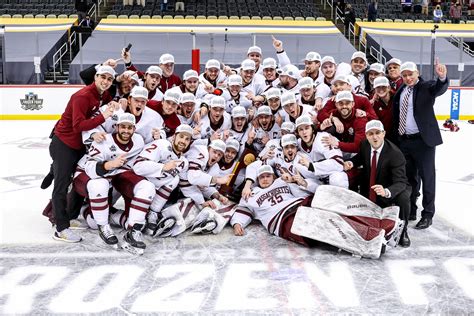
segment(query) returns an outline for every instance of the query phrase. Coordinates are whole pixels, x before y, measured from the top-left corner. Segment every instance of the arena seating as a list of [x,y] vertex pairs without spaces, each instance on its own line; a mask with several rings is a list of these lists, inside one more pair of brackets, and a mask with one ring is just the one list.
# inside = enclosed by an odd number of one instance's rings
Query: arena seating
[[56,15],[56,16],[63,15],[71,15],[76,13],[74,6],[74,0],[4,0],[0,2],[0,16],[5,15],[11,15],[9,16],[18,15],[24,16],[27,15],[39,16]]
[[[391,19],[393,23],[394,19],[400,19],[406,22],[410,22],[410,20],[417,22],[432,22],[433,14],[433,8],[430,4],[428,15],[417,14],[413,13],[413,6],[410,13],[403,13],[401,4],[399,0],[385,0],[383,1],[378,1],[378,14],[377,18],[381,20],[378,22],[390,22]],[[351,3],[354,9],[356,17],[361,19],[365,18],[365,14],[367,6],[368,0],[352,0],[345,3]],[[468,8],[466,5],[463,7],[463,11],[461,21],[474,20],[474,16],[468,16]],[[443,13],[446,20],[450,21],[448,17],[449,9],[447,10],[443,10]]]
[[122,15],[131,16],[131,15],[162,16],[168,15],[173,16],[177,15],[188,16],[212,16],[223,17],[240,16],[281,17],[318,17],[322,15],[312,0],[287,1],[285,0],[208,0],[204,1],[200,0],[189,0],[185,2],[185,12],[175,12],[175,6],[176,0],[169,0],[166,11],[161,11],[160,4],[160,0],[147,0],[145,7],[135,5],[133,6],[124,6],[118,1],[112,8],[109,14],[118,16]]

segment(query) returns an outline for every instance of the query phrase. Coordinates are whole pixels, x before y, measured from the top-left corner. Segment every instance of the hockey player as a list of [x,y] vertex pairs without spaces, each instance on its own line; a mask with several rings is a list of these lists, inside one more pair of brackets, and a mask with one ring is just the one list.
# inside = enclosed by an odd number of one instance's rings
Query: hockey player
[[232,138],[238,141],[240,145],[244,146],[248,139],[249,125],[245,108],[241,106],[237,106],[232,109],[231,119],[232,123],[230,129],[224,131],[223,134],[225,140]]
[[[369,120],[377,119],[377,116],[374,110],[372,105],[367,97],[352,93],[353,94],[354,104],[355,113],[357,117],[365,117]],[[351,79],[351,75],[338,75],[333,81],[332,88],[336,96],[341,91],[352,91]],[[335,96],[327,100],[325,105],[318,113],[317,118],[319,122],[323,123],[329,119],[330,115],[336,108],[335,100]],[[338,133],[343,133],[343,125],[337,120],[333,119],[332,122],[335,126]]]
[[159,89],[164,93],[169,89],[173,87],[181,85],[181,80],[174,72],[174,67],[175,63],[174,56],[170,54],[166,53],[160,56],[159,61],[159,67],[163,70],[163,75],[160,82]]
[[313,111],[313,107],[303,104],[299,104],[298,105],[296,95],[290,92],[286,92],[282,94],[281,101],[282,106],[286,113],[283,117],[284,122],[289,121],[295,123],[296,119],[303,115],[307,114],[315,117],[316,113]]
[[311,78],[316,86],[321,83],[324,83],[324,75],[320,72],[321,62],[321,57],[319,53],[312,51],[311,51],[307,53],[304,61],[305,65],[304,74],[302,74],[306,77]]
[[308,115],[303,115],[296,120],[296,130],[299,137],[299,148],[309,156],[309,161],[303,158],[300,163],[306,167],[311,171],[322,181],[328,176],[328,183],[335,186],[339,186],[344,188],[348,188],[348,178],[343,169],[343,162],[341,149],[325,146],[322,139],[331,136],[325,132],[316,132],[316,129],[311,119]]
[[[148,92],[145,88],[138,86],[133,88],[127,101],[128,103],[126,110],[119,108],[114,111],[114,114],[98,127],[82,133],[84,143],[89,144],[94,141],[99,143],[105,139],[105,134],[114,132],[119,116],[124,113],[128,112],[134,115],[136,120],[135,133],[141,135],[145,143],[149,143],[156,139],[165,138],[166,134],[162,130],[163,124],[163,120],[159,114],[145,106],[148,101]],[[102,106],[101,111],[106,111],[106,106]]]
[[281,90],[278,88],[269,88],[265,93],[266,101],[267,105],[271,108],[273,115],[283,118],[288,116],[286,112],[283,108],[281,104]]
[[257,111],[256,119],[257,121],[257,126],[254,131],[255,132],[250,131],[247,143],[251,144],[252,142],[255,150],[258,154],[265,146],[265,145],[269,140],[281,138],[280,127],[277,123],[272,113],[270,108],[267,106],[260,106]]
[[336,75],[337,65],[334,58],[331,56],[324,56],[321,61],[321,69],[322,73],[324,76],[324,82],[327,86],[331,86],[332,81],[335,77]]
[[167,138],[172,136],[174,134],[175,130],[181,123],[177,113],[180,97],[181,99],[181,93],[175,92],[171,91],[166,91],[162,102],[148,102],[147,106],[151,108],[160,114],[164,122],[163,127]]
[[248,168],[245,176],[246,180],[250,179],[252,181],[246,181],[247,190],[250,189],[249,185],[256,182],[256,172],[259,167],[264,164],[271,166],[276,170],[276,175],[289,184],[292,194],[298,197],[304,197],[312,196],[320,182],[317,179],[313,172],[308,170],[306,166],[302,165],[299,161],[305,156],[307,161],[309,159],[308,155],[298,149],[298,142],[296,136],[293,134],[288,134],[281,137],[281,146],[276,146],[271,155],[267,155],[269,158],[252,163]]
[[280,84],[279,75],[277,72],[277,63],[275,59],[273,58],[265,58],[262,63],[262,73],[265,78],[265,80],[266,86],[265,91],[273,87],[277,87]]
[[355,193],[344,189],[330,186],[319,186],[310,208],[305,206],[308,201],[296,197],[292,194],[289,185],[280,178],[275,178],[273,169],[267,165],[262,165],[257,172],[257,185],[253,189],[247,200],[243,197],[230,221],[235,235],[242,237],[245,233],[244,229],[255,219],[259,220],[270,234],[307,246],[313,246],[317,245],[315,241],[321,241],[335,246],[354,254],[369,258],[379,258],[382,250],[387,242],[385,238],[391,235],[396,235],[395,229],[397,225],[398,207],[391,207],[382,209]]
[[207,87],[199,82],[199,76],[196,71],[191,69],[184,72],[183,76],[183,80],[182,84],[169,89],[171,91],[182,94],[186,92],[191,93],[195,96],[200,104],[200,101],[205,95],[214,91],[213,87],[205,88]]
[[372,64],[371,64],[367,72],[365,88],[365,91],[368,96],[369,100],[373,103],[373,97],[375,92],[374,89],[373,85],[375,78],[382,76],[383,78],[385,75],[385,66],[379,63],[374,63]]
[[360,89],[365,92],[366,76],[367,60],[365,52],[357,51],[355,52],[354,52],[351,58],[351,75],[355,76],[358,80],[360,84]]
[[214,59],[210,59],[206,62],[205,66],[205,70],[200,76],[199,74],[199,79],[202,80],[203,79],[208,82],[215,88],[217,88],[222,87],[227,79],[227,75],[222,71],[221,70],[221,64],[218,60]]
[[242,62],[239,75],[241,76],[243,81],[243,85],[242,90],[247,93],[247,98],[253,102],[254,104],[258,102],[263,102],[264,98],[260,95],[265,91],[266,86],[265,81],[263,76],[256,74],[256,66],[254,60],[247,59]]
[[313,111],[316,113],[323,108],[325,101],[329,96],[331,91],[329,87],[326,84],[317,82],[316,85],[313,80],[309,77],[304,77],[299,80],[298,86],[300,90],[298,91],[300,92],[298,100],[298,104],[309,105],[313,107]]
[[[242,91],[242,78],[238,75],[230,75],[227,80],[227,88],[222,90],[222,96],[226,100],[226,104],[225,111],[230,114],[235,106],[241,106],[246,109],[250,108],[253,102],[247,98],[247,92]],[[212,99],[213,95],[209,94],[205,99]]]
[[144,82],[143,86],[148,90],[148,99],[151,100],[158,101],[162,101],[163,97],[163,92],[160,91],[158,87],[160,83],[162,76],[162,70],[160,67],[152,65],[148,67],[144,75]]
[[[158,228],[159,215],[169,198],[172,191],[178,186],[179,180],[178,174],[188,172],[188,161],[183,155],[188,149],[192,140],[193,133],[193,129],[188,125],[181,124],[177,129],[170,142],[164,139],[155,141],[144,148],[137,158],[133,166],[133,171],[138,175],[142,176],[155,185],[156,194],[153,199],[147,218],[147,223],[146,227],[150,235],[155,235]],[[168,223],[170,229],[175,223]]]
[[213,139],[222,139],[224,131],[228,130],[231,126],[231,117],[225,110],[226,102],[223,96],[214,96],[211,100],[209,105],[210,109],[208,115],[202,117],[200,123],[201,133],[200,138],[204,139],[209,138],[213,135]]
[[393,58],[386,62],[385,67],[387,74],[387,76],[390,82],[390,86],[392,91],[392,96],[396,93],[403,83],[403,78],[402,80],[400,69],[401,63],[400,59],[394,58]]
[[[365,137],[365,126],[367,122],[366,116],[358,117],[354,108],[354,95],[349,91],[342,91],[337,94],[335,101],[337,110],[333,110],[332,115],[333,121],[336,117],[343,125],[343,133],[336,132],[337,138],[333,136],[327,136],[323,137],[322,142],[326,145],[338,148],[347,156],[349,156],[353,153],[357,153],[359,150],[360,143]],[[320,129],[325,130],[329,125],[322,124]]]
[[98,226],[99,234],[105,243],[117,247],[118,240],[109,224],[109,191],[111,183],[129,184],[126,190],[122,187],[116,189],[130,200],[130,206],[127,224],[123,225],[127,228],[127,232],[124,236],[124,247],[142,253],[145,248],[141,232],[145,222],[145,216],[154,194],[154,185],[142,178],[132,173],[126,163],[136,157],[143,148],[144,142],[140,135],[135,134],[135,116],[129,113],[120,114],[117,124],[117,133],[107,134],[101,143],[93,142],[90,147],[88,153],[79,161],[74,180],[74,188],[81,195],[88,196],[93,217]]
[[218,177],[219,169],[218,163],[224,155],[226,148],[225,143],[221,140],[213,140],[209,146],[199,145],[193,145],[186,154],[189,164],[188,173],[180,175],[180,187],[181,191],[185,197],[190,197],[199,207],[203,208],[209,206],[216,209],[216,206],[212,200],[205,200],[211,198],[215,198],[225,204],[229,201],[227,198],[220,194],[214,186],[225,184],[229,181],[232,176],[231,174],[222,177]]
[[243,196],[230,222],[236,235],[241,237],[244,233],[244,228],[250,224],[253,219],[259,220],[269,233],[280,237],[306,245],[309,245],[304,238],[292,234],[290,230],[294,215],[297,209],[303,203],[303,198],[294,196],[288,184],[280,178],[276,178],[272,167],[267,165],[263,165],[257,169],[257,184],[253,189],[247,200]]
[[289,64],[282,68],[279,74],[280,84],[279,86],[281,87],[283,93],[286,92],[291,92],[295,94],[299,94],[299,90],[298,81],[301,77],[301,72],[296,66]]

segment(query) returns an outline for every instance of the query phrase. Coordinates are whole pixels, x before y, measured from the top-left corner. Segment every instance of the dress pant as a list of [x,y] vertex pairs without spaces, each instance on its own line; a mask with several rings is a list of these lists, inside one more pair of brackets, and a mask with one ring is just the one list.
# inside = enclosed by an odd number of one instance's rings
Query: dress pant
[[[62,142],[58,137],[54,135],[49,148],[50,154],[53,160],[52,166],[54,177],[54,185],[52,195],[52,204],[54,217],[56,218],[57,231],[59,232],[69,227],[69,221],[73,218],[75,214],[69,214],[67,198],[68,188],[71,183],[72,176],[76,169],[77,163],[84,153],[84,151],[71,148]],[[70,205],[74,205],[73,209],[77,208],[75,201],[70,201]]]
[[433,218],[435,211],[436,174],[435,165],[435,157],[436,147],[430,147],[426,145],[419,134],[416,135],[400,137],[400,149],[404,155],[406,160],[406,173],[409,183],[412,187],[411,198],[411,210],[413,214],[417,211],[416,201],[419,194],[420,185],[419,181],[421,180],[422,190],[423,195],[422,206],[423,206],[422,217],[427,218]]

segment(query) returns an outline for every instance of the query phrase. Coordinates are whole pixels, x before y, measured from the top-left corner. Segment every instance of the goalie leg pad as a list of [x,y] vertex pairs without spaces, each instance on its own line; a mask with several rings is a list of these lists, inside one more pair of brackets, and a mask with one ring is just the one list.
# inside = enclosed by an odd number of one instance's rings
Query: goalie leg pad
[[326,243],[335,246],[348,252],[357,255],[367,258],[376,259],[380,257],[382,247],[385,243],[385,232],[383,229],[367,226],[335,213],[329,212],[314,208],[303,207],[299,207],[294,220],[291,230],[292,233],[298,235]]

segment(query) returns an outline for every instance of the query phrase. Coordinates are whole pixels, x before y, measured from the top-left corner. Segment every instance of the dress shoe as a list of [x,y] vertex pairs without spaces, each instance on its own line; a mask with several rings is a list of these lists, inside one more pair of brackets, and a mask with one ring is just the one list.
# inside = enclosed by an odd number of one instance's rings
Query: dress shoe
[[42,188],[40,189],[46,189],[50,186],[54,179],[54,175],[52,173],[48,173],[43,180],[40,187]]
[[416,224],[415,229],[425,229],[432,225],[432,220],[433,219],[424,217]]
[[399,245],[402,247],[406,248],[410,246],[411,244],[411,242],[407,232],[407,229],[405,228],[402,233],[399,240]]
[[416,214],[410,214],[408,220],[411,221],[415,221],[417,218]]

